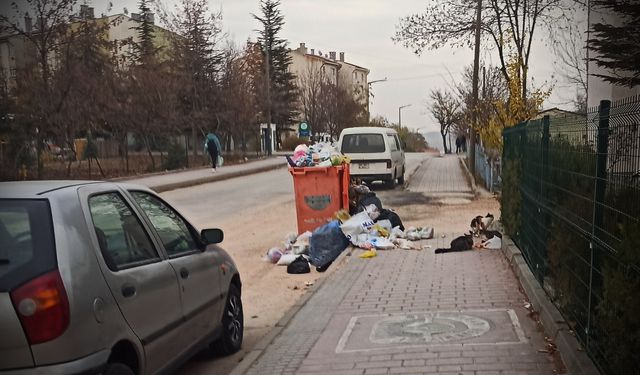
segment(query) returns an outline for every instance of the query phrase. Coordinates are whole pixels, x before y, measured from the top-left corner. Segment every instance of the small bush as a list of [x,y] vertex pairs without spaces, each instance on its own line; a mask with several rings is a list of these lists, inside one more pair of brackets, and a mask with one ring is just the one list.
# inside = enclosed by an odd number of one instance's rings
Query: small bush
[[186,165],[186,158],[185,149],[178,143],[173,142],[169,144],[167,152],[167,157],[162,168],[168,170],[184,168]]

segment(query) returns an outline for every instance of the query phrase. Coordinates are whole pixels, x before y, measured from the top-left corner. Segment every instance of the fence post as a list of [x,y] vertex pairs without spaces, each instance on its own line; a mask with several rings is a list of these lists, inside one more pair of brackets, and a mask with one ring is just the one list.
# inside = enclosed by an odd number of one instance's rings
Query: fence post
[[545,115],[542,120],[543,125],[542,144],[542,156],[541,179],[541,185],[540,190],[541,194],[541,198],[546,204],[547,194],[547,190],[546,186],[548,178],[549,149],[550,134],[549,130],[550,124],[550,119],[549,115]]
[[598,229],[602,227],[603,223],[603,208],[607,179],[607,165],[608,149],[609,127],[610,110],[611,102],[608,100],[601,100],[599,108],[599,117],[597,139],[597,156],[596,173],[595,192],[593,222],[593,235],[598,236]]
[[594,270],[597,262],[596,258],[594,240],[599,237],[599,232],[602,227],[604,210],[603,209],[607,178],[606,166],[608,154],[609,123],[611,102],[607,100],[601,100],[598,112],[599,117],[597,139],[597,154],[595,179],[595,186],[592,223],[592,230],[590,242],[590,264],[588,312],[586,331],[586,341],[588,349],[590,345],[591,327],[593,304]]

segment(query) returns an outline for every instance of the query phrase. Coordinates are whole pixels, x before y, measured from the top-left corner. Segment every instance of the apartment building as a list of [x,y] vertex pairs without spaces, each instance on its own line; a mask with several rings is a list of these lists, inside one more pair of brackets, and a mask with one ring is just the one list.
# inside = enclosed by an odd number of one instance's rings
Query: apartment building
[[[121,63],[126,64],[131,63],[129,57],[133,51],[135,43],[139,42],[138,32],[135,28],[142,20],[142,15],[136,13],[111,15],[95,18],[93,8],[82,4],[78,13],[71,18],[71,27],[83,20],[89,19],[106,26],[106,36],[107,40],[114,42],[115,53]],[[5,90],[15,87],[18,72],[26,67],[29,63],[34,61],[35,55],[34,45],[23,35],[15,32],[0,35],[0,84]],[[154,15],[150,13],[147,17],[154,27],[154,41],[161,57],[168,52],[171,39],[175,34],[155,24]],[[23,29],[25,33],[39,33],[37,26],[39,22],[34,23],[27,13],[24,18]],[[55,63],[56,57],[56,52],[52,51],[50,59]]]
[[[323,52],[312,48],[308,49],[305,43],[300,43],[298,48],[290,50],[291,62],[289,70],[297,76],[297,83],[300,89],[300,122],[309,122],[312,130],[314,139],[328,141],[337,135],[339,120],[335,119],[331,96],[326,96],[326,90],[336,90],[331,87],[337,87],[353,97],[354,101],[362,105],[368,118],[368,88],[367,77],[370,70],[345,61],[345,53],[340,51],[338,59],[335,51]],[[315,132],[313,128],[322,130]],[[332,84],[327,88],[326,83]]]
[[320,72],[332,82],[346,89],[353,94],[354,98],[363,105],[367,105],[368,112],[368,78],[369,70],[365,68],[346,61],[345,60],[345,52],[339,52],[338,56],[334,50],[327,53],[312,48],[308,49],[305,43],[300,43],[298,48],[291,50],[292,64],[290,68],[293,73],[298,77],[310,76],[310,72]]

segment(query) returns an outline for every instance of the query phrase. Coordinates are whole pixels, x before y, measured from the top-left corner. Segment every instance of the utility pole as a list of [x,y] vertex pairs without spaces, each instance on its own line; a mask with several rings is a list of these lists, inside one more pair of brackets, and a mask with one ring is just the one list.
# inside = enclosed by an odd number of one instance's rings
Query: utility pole
[[477,0],[477,9],[475,29],[475,39],[474,60],[472,84],[472,101],[473,105],[472,112],[472,125],[470,130],[469,167],[473,179],[475,182],[475,171],[476,173],[475,162],[476,136],[475,126],[477,126],[478,118],[478,103],[479,67],[480,45],[480,34],[481,30],[480,26],[481,22],[482,0]]
[[401,119],[401,110],[404,108],[411,106],[411,104],[407,104],[407,105],[400,106],[398,109],[398,117],[399,121],[398,124],[400,129],[402,128]]

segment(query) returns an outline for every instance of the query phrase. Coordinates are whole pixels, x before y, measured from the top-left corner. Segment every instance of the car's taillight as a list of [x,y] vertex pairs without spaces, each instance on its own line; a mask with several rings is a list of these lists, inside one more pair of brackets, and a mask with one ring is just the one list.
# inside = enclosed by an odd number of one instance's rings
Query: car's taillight
[[13,304],[30,344],[33,345],[49,341],[61,335],[69,325],[69,305],[67,295],[59,272],[56,270],[45,274],[34,279],[10,293]]
[[386,163],[386,168],[390,169],[392,166],[392,162],[391,160],[387,160]]

